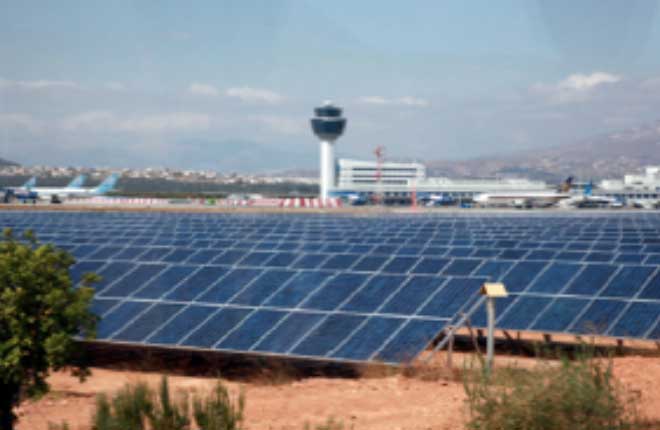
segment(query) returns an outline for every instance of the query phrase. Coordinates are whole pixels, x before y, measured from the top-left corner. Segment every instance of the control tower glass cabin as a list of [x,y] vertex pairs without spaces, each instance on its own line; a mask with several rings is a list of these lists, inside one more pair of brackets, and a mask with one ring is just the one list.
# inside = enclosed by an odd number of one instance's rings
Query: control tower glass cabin
[[324,200],[328,198],[330,190],[335,187],[335,173],[334,144],[335,140],[343,134],[346,124],[346,119],[342,117],[342,109],[333,105],[331,102],[325,102],[322,106],[314,109],[315,116],[311,120],[311,124],[313,132],[320,140],[320,198]]

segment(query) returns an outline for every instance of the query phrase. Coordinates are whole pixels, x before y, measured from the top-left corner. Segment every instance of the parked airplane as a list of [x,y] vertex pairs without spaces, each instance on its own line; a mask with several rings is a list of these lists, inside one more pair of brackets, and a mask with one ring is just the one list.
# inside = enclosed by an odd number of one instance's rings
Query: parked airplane
[[519,191],[488,193],[484,193],[474,196],[473,201],[480,206],[496,206],[525,207],[529,208],[534,207],[546,207],[556,204],[562,200],[571,198],[574,195],[570,193],[573,181],[573,177],[569,177],[554,191],[550,190],[546,191]]
[[30,201],[34,202],[37,198],[37,193],[33,191],[33,188],[36,184],[36,177],[33,176],[27,181],[22,185],[18,187],[6,187],[2,189],[3,193],[3,201],[7,203],[12,200],[15,199],[25,202]]
[[446,194],[440,193],[418,193],[418,201],[419,203],[429,207],[436,206],[451,205],[456,203],[456,199]]
[[80,185],[84,184],[85,177],[76,177],[71,183],[65,187],[38,187],[32,188],[32,191],[37,192],[39,199],[56,199],[78,197],[84,197],[102,195],[114,189],[120,176],[119,174],[113,173],[100,184],[96,187],[92,188],[84,188]]
[[568,199],[564,200],[559,204],[563,207],[568,207],[572,206],[582,208],[597,208],[601,207],[620,208],[624,206],[623,202],[614,197],[597,195],[593,195],[593,185],[590,181],[585,187],[582,195],[575,195]]
[[656,199],[636,199],[629,201],[631,205],[631,206],[636,208],[643,209],[660,209],[660,200]]

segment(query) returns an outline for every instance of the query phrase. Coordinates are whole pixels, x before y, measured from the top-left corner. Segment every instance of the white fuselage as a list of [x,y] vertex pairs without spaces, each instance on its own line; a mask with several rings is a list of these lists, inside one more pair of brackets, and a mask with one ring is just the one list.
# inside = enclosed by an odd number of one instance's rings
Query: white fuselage
[[37,193],[39,198],[48,199],[55,195],[61,198],[81,197],[88,196],[96,195],[97,193],[96,188],[67,187],[66,187],[35,187],[30,190]]
[[473,198],[474,202],[483,205],[510,205],[514,206],[522,203],[532,203],[536,202],[543,203],[555,203],[561,200],[570,198],[573,196],[569,193],[561,193],[552,191],[542,192],[544,191],[530,192],[514,192],[494,193],[485,193],[477,195]]

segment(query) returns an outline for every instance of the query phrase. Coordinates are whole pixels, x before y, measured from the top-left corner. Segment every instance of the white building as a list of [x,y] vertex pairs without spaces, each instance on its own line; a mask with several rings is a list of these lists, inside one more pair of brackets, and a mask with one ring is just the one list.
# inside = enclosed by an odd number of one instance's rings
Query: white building
[[598,185],[598,190],[600,194],[625,199],[656,199],[660,198],[660,166],[647,166],[642,174],[625,174],[623,179],[610,179],[602,180]]
[[333,195],[344,195],[350,193],[360,193],[369,194],[378,193],[388,197],[410,197],[411,193],[424,194],[443,194],[451,197],[462,198],[468,198],[477,194],[507,191],[547,191],[550,187],[544,182],[525,179],[453,179],[441,177],[427,178],[426,173],[426,167],[420,163],[406,163],[384,162],[379,167],[377,162],[345,159],[339,159],[337,163],[337,183]]

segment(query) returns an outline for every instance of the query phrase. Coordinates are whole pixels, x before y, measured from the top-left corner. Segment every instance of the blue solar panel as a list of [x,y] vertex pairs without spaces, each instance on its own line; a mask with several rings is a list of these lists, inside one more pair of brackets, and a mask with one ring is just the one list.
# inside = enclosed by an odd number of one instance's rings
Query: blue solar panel
[[109,287],[102,291],[102,296],[128,296],[134,291],[136,285],[143,285],[151,280],[166,268],[166,266],[158,264],[142,264],[137,266],[135,270],[132,271]]
[[177,304],[155,304],[136,319],[132,321],[119,332],[111,338],[115,340],[140,342],[146,338],[166,321],[183,308],[183,305]]
[[187,278],[174,289],[165,296],[165,299],[181,301],[191,301],[203,293],[212,285],[225,275],[229,270],[228,268],[221,266],[203,266],[191,276]]
[[[102,277],[92,309],[102,316],[98,338],[111,341],[278,354],[341,360],[377,360],[394,363],[414,357],[442,328],[476,302],[479,287],[486,280],[503,281],[512,295],[497,302],[498,326],[509,329],[654,339],[660,338],[660,271],[660,214],[554,214],[488,214],[484,213],[368,216],[242,215],[221,214],[0,212],[0,222],[15,229],[33,228],[39,237],[71,251],[78,261],[71,269],[72,281],[77,283],[84,272],[95,271]],[[486,314],[481,306],[471,318],[472,326],[484,326]]]
[[444,278],[425,276],[414,276],[407,282],[392,296],[381,310],[382,313],[407,315],[415,313],[435,292],[446,280]]
[[263,272],[255,281],[251,283],[231,300],[232,303],[242,305],[256,306],[260,305],[291,278],[295,275],[296,271],[277,269],[272,269]]
[[289,314],[260,340],[252,349],[258,351],[281,353],[285,353],[291,349],[295,343],[299,341],[302,337],[325,316],[322,314],[316,313],[294,312]]
[[592,296],[598,293],[598,292],[607,282],[616,270],[616,266],[599,264],[590,264],[585,266],[581,272],[568,287],[565,291],[566,294],[578,294]]
[[188,346],[204,348],[211,348],[246,317],[250,313],[250,309],[230,308],[221,308],[180,342],[180,344]]
[[365,274],[350,273],[348,274],[340,274],[332,278],[322,286],[301,305],[302,308],[324,310],[329,311],[335,309],[363,285],[369,276]]
[[530,328],[534,330],[553,332],[562,332],[566,330],[584,308],[588,305],[589,301],[585,299],[571,298],[557,298],[539,317],[534,324]]
[[204,306],[197,306],[193,305],[188,307],[152,334],[146,341],[157,344],[167,344],[174,345],[178,343],[187,335],[204,321],[211,315],[218,310],[216,307]]
[[625,306],[625,303],[620,301],[602,299],[593,301],[587,308],[580,318],[576,321],[572,330],[578,333],[589,334],[604,334],[608,328],[617,318]]
[[311,293],[316,290],[331,276],[331,272],[309,271],[299,273],[272,296],[265,304],[266,306],[287,307],[296,307]]
[[301,343],[294,347],[292,353],[305,356],[325,356],[342,341],[348,337],[366,318],[365,316],[350,315],[342,314],[334,314],[329,316],[320,324],[311,331],[308,335],[304,337]]

